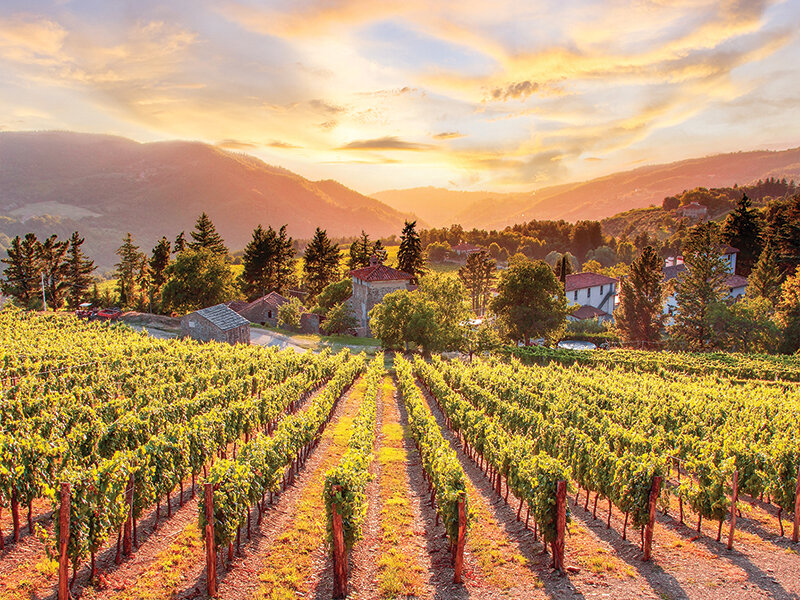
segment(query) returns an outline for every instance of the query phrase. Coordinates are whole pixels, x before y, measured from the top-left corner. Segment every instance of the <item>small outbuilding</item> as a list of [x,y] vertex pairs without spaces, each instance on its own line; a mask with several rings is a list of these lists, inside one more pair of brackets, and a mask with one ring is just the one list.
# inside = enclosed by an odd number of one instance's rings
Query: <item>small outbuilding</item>
[[252,323],[259,323],[262,325],[277,326],[278,314],[279,308],[290,300],[274,291],[266,295],[253,301],[245,306],[234,310],[242,316]]
[[245,344],[250,344],[250,322],[224,304],[220,304],[202,309],[186,315],[181,320],[181,332],[182,336],[201,341],[214,341],[232,344],[240,343]]

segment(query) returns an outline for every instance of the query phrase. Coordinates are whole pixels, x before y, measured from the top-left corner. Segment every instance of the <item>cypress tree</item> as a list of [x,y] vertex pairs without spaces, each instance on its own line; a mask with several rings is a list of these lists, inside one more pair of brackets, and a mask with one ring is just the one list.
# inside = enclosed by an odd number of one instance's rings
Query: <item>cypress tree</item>
[[316,297],[328,284],[339,280],[340,253],[338,248],[328,237],[325,231],[317,227],[314,236],[304,252],[304,270],[306,287],[311,298]]
[[383,265],[388,259],[388,254],[387,250],[383,246],[381,240],[376,240],[373,246],[372,250],[372,254],[374,254]]
[[496,261],[490,257],[486,251],[480,251],[469,255],[464,266],[458,270],[458,275],[465,287],[470,293],[472,304],[472,310],[478,315],[484,315],[490,288],[495,278],[496,268]]
[[726,242],[740,250],[737,258],[736,273],[744,276],[749,275],[762,250],[762,227],[758,212],[752,208],[752,203],[745,193],[738,202],[737,207],[728,216],[724,225],[723,235]]
[[228,250],[210,218],[204,211],[197,219],[194,230],[190,234],[193,241],[187,245],[196,251],[201,248],[205,248],[214,253],[222,255],[228,255]]
[[415,229],[416,221],[410,222],[406,221],[401,236],[401,241],[398,253],[398,269],[407,273],[413,276],[416,283],[419,277],[425,273],[425,259],[419,234]]
[[79,236],[77,230],[70,238],[66,261],[65,281],[68,287],[67,292],[67,298],[68,304],[71,309],[76,309],[81,302],[92,283],[92,279],[91,275],[95,268],[94,262],[87,257],[81,248],[85,240]]
[[176,238],[173,245],[173,253],[178,254],[182,253],[186,248],[185,232],[181,231]]
[[116,263],[117,285],[121,307],[135,304],[136,300],[136,282],[140,275],[142,269],[142,265],[146,263],[146,256],[139,251],[139,247],[135,244],[129,231],[123,239],[123,244],[117,249],[116,253],[120,258],[120,262]]
[[652,246],[647,246],[636,260],[630,265],[629,274],[620,282],[620,304],[614,312],[615,325],[625,342],[655,342],[659,340],[664,319],[663,310],[663,280],[662,259]]
[[64,293],[69,286],[64,279],[67,265],[65,261],[65,257],[69,244],[58,240],[56,235],[52,235],[38,246],[38,259],[42,273],[44,273],[46,293],[50,307],[56,310],[60,309],[64,301]]
[[373,245],[370,243],[369,236],[362,230],[360,237],[351,244],[349,251],[349,260],[348,265],[350,269],[356,269],[368,266],[373,250]]

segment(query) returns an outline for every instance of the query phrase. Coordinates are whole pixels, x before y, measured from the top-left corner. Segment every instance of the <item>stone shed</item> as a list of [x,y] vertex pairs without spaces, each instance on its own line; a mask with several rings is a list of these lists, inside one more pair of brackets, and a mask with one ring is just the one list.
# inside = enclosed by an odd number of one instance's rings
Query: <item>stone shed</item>
[[243,307],[238,309],[233,309],[238,313],[252,323],[259,323],[262,325],[277,326],[278,314],[279,307],[289,301],[289,300],[280,294],[273,291],[266,295],[257,299]]
[[214,306],[202,309],[186,315],[181,320],[181,335],[199,341],[214,341],[235,344],[239,343],[250,344],[250,322],[222,303]]

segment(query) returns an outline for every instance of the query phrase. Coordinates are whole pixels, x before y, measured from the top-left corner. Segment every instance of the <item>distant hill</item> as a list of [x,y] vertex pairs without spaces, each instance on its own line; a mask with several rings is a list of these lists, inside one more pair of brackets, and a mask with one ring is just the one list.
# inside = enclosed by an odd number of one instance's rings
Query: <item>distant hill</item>
[[772,177],[800,180],[800,148],[781,151],[762,151],[729,153],[659,165],[644,166],[633,170],[610,175],[584,182],[554,186],[527,193],[500,194],[487,192],[469,192],[451,191],[439,188],[418,188],[380,192],[372,195],[397,209],[413,212],[435,226],[446,226],[457,222],[465,228],[500,229],[508,225],[538,219],[564,219],[572,222],[583,219],[599,220],[622,212],[653,205],[660,206],[664,197],[697,187],[720,187],[749,184],[757,180]]
[[75,228],[87,237],[87,252],[105,269],[117,261],[114,252],[127,230],[147,252],[163,234],[172,239],[182,230],[190,231],[198,214],[207,211],[231,250],[243,249],[256,225],[288,225],[289,234],[296,238],[309,238],[318,225],[334,236],[357,235],[363,229],[375,237],[401,233],[404,214],[334,181],[311,181],[284,169],[268,165],[251,156],[225,151],[213,146],[192,142],[166,142],[142,144],[121,137],[63,132],[0,132],[0,246],[7,246],[7,239],[31,230],[42,236],[54,232],[68,236]]

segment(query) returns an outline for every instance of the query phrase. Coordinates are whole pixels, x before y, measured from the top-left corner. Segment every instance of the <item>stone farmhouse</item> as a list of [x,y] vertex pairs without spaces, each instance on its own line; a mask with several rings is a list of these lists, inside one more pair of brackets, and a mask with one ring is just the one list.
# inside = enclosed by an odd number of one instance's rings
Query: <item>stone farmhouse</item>
[[615,307],[618,279],[607,276],[589,272],[566,275],[565,290],[568,302],[580,305],[568,318],[572,320],[580,320],[592,318],[597,318],[601,321],[613,320],[613,312]]
[[245,344],[250,344],[250,322],[224,304],[219,304],[214,306],[202,309],[188,314],[181,318],[181,336],[200,341],[214,341],[232,344],[240,343]]
[[412,284],[413,277],[408,273],[383,265],[376,256],[370,258],[370,266],[351,271],[353,293],[347,301],[358,323],[356,330],[359,336],[370,336],[369,325],[369,311],[389,293],[403,289],[411,290],[415,288]]

